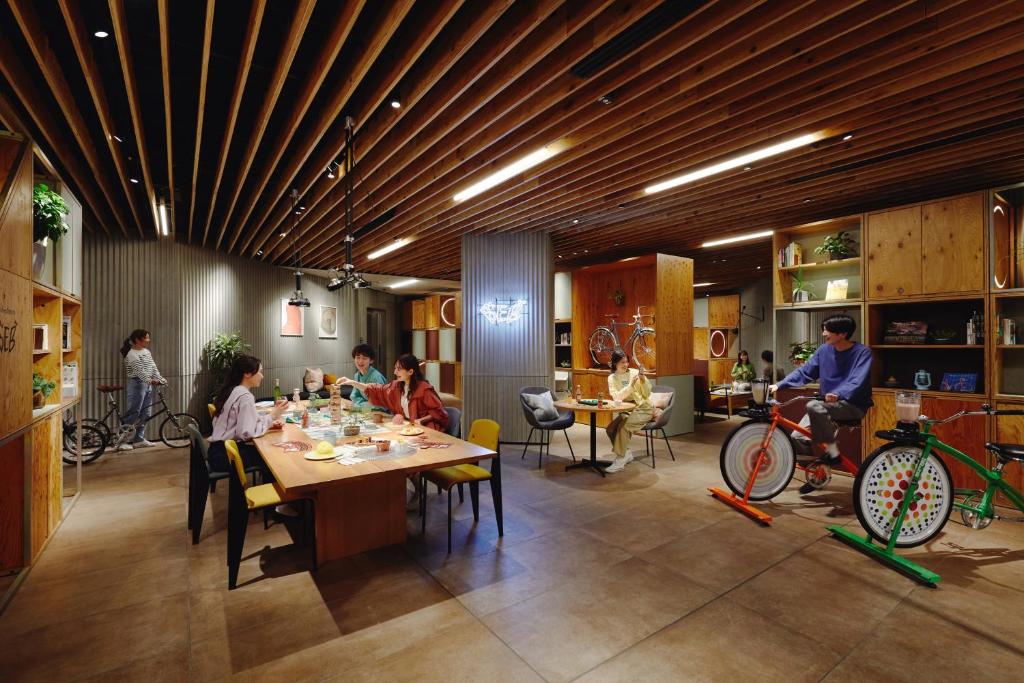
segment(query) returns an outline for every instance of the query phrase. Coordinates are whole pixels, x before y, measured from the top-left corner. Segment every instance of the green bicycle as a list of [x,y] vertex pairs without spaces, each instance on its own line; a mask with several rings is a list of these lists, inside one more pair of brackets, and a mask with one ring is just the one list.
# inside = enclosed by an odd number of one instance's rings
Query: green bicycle
[[[958,508],[965,525],[973,529],[984,529],[995,519],[1002,519],[995,511],[994,499],[997,492],[1003,493],[1015,507],[1024,512],[1024,495],[1003,479],[1002,470],[1011,461],[1024,462],[1024,445],[989,443],[985,447],[994,454],[996,462],[991,469],[942,441],[932,432],[932,428],[969,416],[1024,415],[1024,410],[995,410],[984,404],[979,411],[961,411],[941,420],[930,419],[922,415],[914,422],[900,422],[895,429],[876,432],[876,436],[889,442],[872,452],[863,463],[854,482],[854,503],[856,515],[868,536],[864,538],[842,527],[833,525],[826,528],[837,538],[924,583],[933,586],[941,580],[940,576],[895,554],[895,548],[916,546],[926,543],[943,529],[953,508]],[[983,489],[954,489],[949,471],[937,452],[944,453],[972,468],[986,485]]]

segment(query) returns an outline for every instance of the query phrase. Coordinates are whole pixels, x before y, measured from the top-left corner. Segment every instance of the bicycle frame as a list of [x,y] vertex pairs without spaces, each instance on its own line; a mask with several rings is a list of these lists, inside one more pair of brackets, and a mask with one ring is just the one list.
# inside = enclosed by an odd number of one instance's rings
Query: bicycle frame
[[[113,392],[109,392],[108,399],[108,409],[106,413],[99,421],[107,423],[112,415],[116,420],[111,431],[115,436],[121,429],[131,427],[133,430],[165,413],[171,413],[162,392],[159,388],[155,388],[151,393],[148,405],[143,405],[139,412],[139,417],[131,423],[126,424],[121,421],[121,413],[119,404],[115,398]],[[160,405],[160,409],[154,412],[150,410],[150,415],[143,420],[142,415],[146,408],[152,409],[155,405]]]
[[[742,499],[731,492],[717,487],[709,487],[709,491],[713,497],[731,506],[766,525],[770,525],[773,520],[772,516],[752,506],[749,501],[750,494],[756,482],[757,476],[765,462],[769,445],[777,428],[781,425],[812,439],[812,434],[807,428],[790,420],[782,415],[781,410],[785,404],[774,404],[768,416],[769,427],[758,453],[758,457],[749,477]],[[856,465],[840,452],[840,461],[850,473],[856,475],[858,469]],[[796,468],[807,473],[812,467],[796,462]],[[819,448],[824,450],[827,444],[819,443]],[[805,397],[796,397],[788,403]],[[812,461],[811,466],[821,465]]]

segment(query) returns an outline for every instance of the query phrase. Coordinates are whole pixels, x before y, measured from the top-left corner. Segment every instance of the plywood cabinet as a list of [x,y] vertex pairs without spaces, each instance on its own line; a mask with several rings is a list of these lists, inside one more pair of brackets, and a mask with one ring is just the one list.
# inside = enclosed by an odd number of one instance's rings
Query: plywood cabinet
[[867,223],[868,233],[867,273],[869,299],[883,299],[920,294],[922,289],[921,262],[921,206],[915,206],[906,208],[880,212],[868,215]]
[[922,294],[978,292],[985,287],[984,248],[984,197],[980,193],[927,204],[921,206],[921,266]]
[[[993,417],[994,441],[998,443],[1024,444],[1024,416],[1006,415]],[[1024,490],[1024,466],[1019,462],[1010,462],[1004,467],[1003,476],[1006,481],[1019,490]],[[1019,404],[997,403],[996,408],[1002,410],[1021,410],[1024,406]],[[1002,494],[997,494],[996,504],[1003,505],[1011,505]],[[992,455],[988,463],[992,464]]]

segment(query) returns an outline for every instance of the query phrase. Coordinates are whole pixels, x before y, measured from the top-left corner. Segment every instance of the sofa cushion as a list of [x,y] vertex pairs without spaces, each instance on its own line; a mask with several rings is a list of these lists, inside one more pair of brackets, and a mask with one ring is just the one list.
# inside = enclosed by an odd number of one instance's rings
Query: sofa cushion
[[650,402],[653,408],[661,410],[667,408],[673,394],[666,392],[660,392],[650,394]]
[[324,385],[332,385],[336,383],[338,378],[337,375],[329,373],[324,373],[323,380]]
[[523,397],[529,407],[532,409],[537,420],[542,421],[550,421],[558,418],[559,414],[554,405],[554,401],[550,391],[539,394],[523,394]]
[[316,392],[322,389],[324,384],[324,373],[322,369],[305,368],[303,383],[307,392]]

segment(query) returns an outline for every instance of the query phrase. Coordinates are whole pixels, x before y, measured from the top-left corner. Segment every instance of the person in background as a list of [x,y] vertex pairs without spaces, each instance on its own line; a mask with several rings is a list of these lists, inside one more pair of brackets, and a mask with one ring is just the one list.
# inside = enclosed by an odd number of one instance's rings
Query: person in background
[[733,366],[731,370],[731,375],[734,382],[751,382],[756,376],[756,372],[750,361],[749,355],[746,350],[741,350],[738,357],[737,361]]
[[761,354],[762,366],[762,372],[761,377],[767,379],[771,382],[775,382],[780,380],[785,376],[782,368],[775,368],[773,360],[773,352],[770,350],[763,350]]
[[145,429],[150,413],[154,385],[166,384],[166,381],[160,373],[148,348],[152,338],[148,330],[136,328],[125,340],[120,351],[123,357],[128,379],[126,389],[126,409],[121,418],[122,424],[129,424],[140,421],[131,443],[120,444],[118,450],[131,450],[135,447],[149,447],[155,445],[145,438]]
[[616,458],[604,471],[608,473],[620,472],[634,457],[628,446],[632,435],[650,421],[653,415],[653,408],[650,403],[651,385],[644,374],[638,370],[629,368],[629,363],[624,353],[618,349],[612,352],[610,365],[612,370],[608,378],[609,397],[614,401],[624,401],[634,403],[636,407],[627,412],[620,413],[607,427],[606,431],[612,443]]
[[[870,375],[872,352],[867,346],[850,340],[856,329],[856,322],[848,315],[838,314],[827,318],[822,324],[822,335],[824,342],[805,363],[797,368],[776,385],[769,386],[770,393],[785,387],[801,387],[818,379],[823,400],[811,400],[806,403],[806,414],[800,424],[809,425],[814,442],[827,444],[823,460],[830,465],[839,462],[839,451],[836,441],[837,428],[833,420],[860,420],[872,405]],[[799,489],[802,495],[816,490],[808,482]],[[794,441],[806,441],[806,437],[793,433]]]
[[[358,382],[365,384],[378,384],[383,385],[387,383],[385,376],[372,365],[375,361],[375,352],[369,344],[358,344],[352,350],[352,355],[356,368],[356,372],[353,379]],[[357,408],[372,407],[377,410],[383,410],[383,408],[373,405],[362,391],[354,387],[350,398],[352,406]]]
[[440,431],[446,431],[448,424],[448,415],[441,400],[433,386],[425,380],[418,360],[413,354],[404,354],[395,362],[394,371],[396,379],[386,384],[367,383],[345,377],[339,378],[338,384],[347,384],[365,394],[370,403],[386,409],[394,414],[394,423],[400,424],[407,420]]

